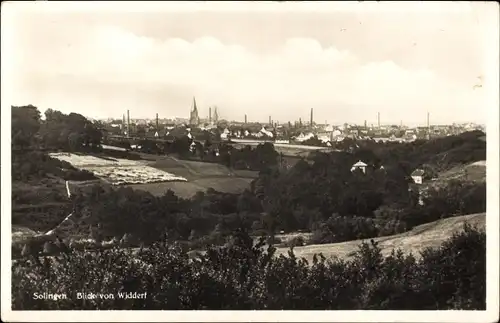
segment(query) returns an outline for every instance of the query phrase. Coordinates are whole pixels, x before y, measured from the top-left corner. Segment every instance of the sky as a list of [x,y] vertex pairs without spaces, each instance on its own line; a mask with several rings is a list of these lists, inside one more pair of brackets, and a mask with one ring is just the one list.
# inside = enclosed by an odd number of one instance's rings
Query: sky
[[427,5],[361,3],[355,2],[350,5],[317,4],[315,10],[276,3],[260,4],[205,5],[169,7],[168,3],[161,3],[162,7],[135,7],[131,4],[104,8],[87,4],[84,11],[68,4],[58,7],[56,3],[47,2],[16,7],[11,3],[5,41],[1,51],[9,55],[9,82],[12,105],[33,104],[43,111],[49,108],[67,113],[76,112],[92,118],[120,118],[128,109],[132,118],[151,118],[188,117],[195,96],[201,118],[208,116],[209,106],[217,106],[220,118],[243,121],[246,113],[249,121],[267,121],[269,117],[278,122],[309,120],[310,109],[314,107],[314,121],[335,124],[347,122],[376,124],[378,111],[382,124],[425,124],[429,111],[431,123],[473,122],[486,123],[487,113],[483,88],[486,71],[492,67],[486,64],[485,55],[489,47],[485,35],[491,26],[484,18],[482,8],[473,3],[446,3],[437,8]]

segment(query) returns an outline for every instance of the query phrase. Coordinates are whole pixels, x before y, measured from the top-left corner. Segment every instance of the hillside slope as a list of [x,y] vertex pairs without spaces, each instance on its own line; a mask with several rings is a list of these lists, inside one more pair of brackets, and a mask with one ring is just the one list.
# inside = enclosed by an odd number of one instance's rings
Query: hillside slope
[[486,182],[486,160],[474,162],[466,165],[457,166],[447,171],[440,173],[438,180],[446,181],[453,180],[462,180],[480,182]]
[[[455,232],[462,230],[464,223],[475,225],[480,229],[485,229],[486,214],[484,213],[461,216],[448,218],[418,226],[407,232],[397,235],[375,238],[384,255],[388,255],[394,249],[400,249],[406,253],[412,253],[416,257],[420,256],[419,252],[428,247],[438,247]],[[297,257],[305,257],[311,264],[314,254],[322,253],[326,257],[336,256],[340,258],[349,258],[353,252],[355,252],[363,240],[356,240],[341,243],[314,245],[299,247],[294,248],[294,252]],[[286,254],[290,248],[278,248],[277,253]],[[363,241],[369,241],[369,239]]]

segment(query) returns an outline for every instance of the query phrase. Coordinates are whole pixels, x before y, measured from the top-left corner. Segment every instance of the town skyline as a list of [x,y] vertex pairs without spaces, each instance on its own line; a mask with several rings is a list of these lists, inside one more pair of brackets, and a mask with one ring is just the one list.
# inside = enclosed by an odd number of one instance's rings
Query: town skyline
[[[169,12],[167,4],[162,12],[119,13],[69,12],[62,15],[56,11],[42,10],[19,11],[10,55],[14,57],[12,69],[17,74],[12,83],[12,105],[34,104],[43,112],[50,108],[64,112],[75,111],[92,118],[119,117],[126,109],[141,119],[158,113],[167,117],[188,117],[192,98],[196,96],[201,117],[208,114],[208,106],[218,106],[224,120],[241,120],[246,113],[250,120],[263,122],[271,115],[274,120],[282,122],[308,118],[310,108],[314,108],[316,120],[345,123],[377,123],[377,112],[381,113],[384,124],[410,123],[424,124],[429,111],[435,124],[471,122],[485,123],[487,119],[486,96],[483,91],[485,68],[483,58],[486,45],[481,36],[486,26],[476,18],[480,8],[472,4],[457,6],[451,5],[442,10],[402,8],[403,18],[381,5],[372,10],[360,11],[338,10],[325,13],[309,12],[291,12],[286,15],[270,10],[230,11]],[[256,32],[251,27],[258,23],[265,33]],[[400,29],[392,28],[397,23]]]

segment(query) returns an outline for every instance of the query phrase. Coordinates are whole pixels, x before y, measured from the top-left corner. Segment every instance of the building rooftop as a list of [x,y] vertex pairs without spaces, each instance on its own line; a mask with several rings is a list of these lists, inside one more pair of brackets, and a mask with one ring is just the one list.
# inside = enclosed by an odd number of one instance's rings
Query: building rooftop
[[417,169],[413,171],[411,175],[412,176],[423,176],[425,172],[423,172],[425,171],[421,169]]
[[368,165],[360,160],[358,162],[353,165],[353,167],[365,167]]

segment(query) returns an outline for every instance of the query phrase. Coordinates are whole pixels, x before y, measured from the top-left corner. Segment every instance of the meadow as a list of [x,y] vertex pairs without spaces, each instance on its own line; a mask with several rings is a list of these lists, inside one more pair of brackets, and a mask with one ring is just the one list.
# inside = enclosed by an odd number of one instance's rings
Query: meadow
[[[448,218],[420,225],[405,233],[389,236],[373,238],[380,248],[382,255],[387,256],[391,253],[393,249],[399,249],[406,254],[412,254],[418,258],[421,252],[428,248],[438,248],[444,241],[463,229],[463,225],[467,223],[481,230],[485,230],[486,224],[486,213],[480,213]],[[311,263],[315,254],[322,254],[328,258],[334,256],[343,259],[348,259],[352,257],[359,246],[364,240],[356,240],[338,243],[298,246],[294,248],[294,252],[297,257],[306,259]],[[282,247],[277,249],[277,253],[286,255],[289,251],[289,247]]]
[[171,156],[157,156],[141,154],[142,158],[148,161],[145,163],[150,167],[166,172],[176,174],[176,176],[181,176],[188,180],[183,182],[177,181],[154,183],[130,184],[131,188],[147,191],[156,196],[163,195],[167,190],[171,190],[180,197],[186,198],[190,198],[198,192],[204,192],[211,188],[217,191],[225,193],[240,193],[249,187],[252,180],[258,176],[257,172],[246,170],[232,170],[221,164],[197,161],[182,160]]

